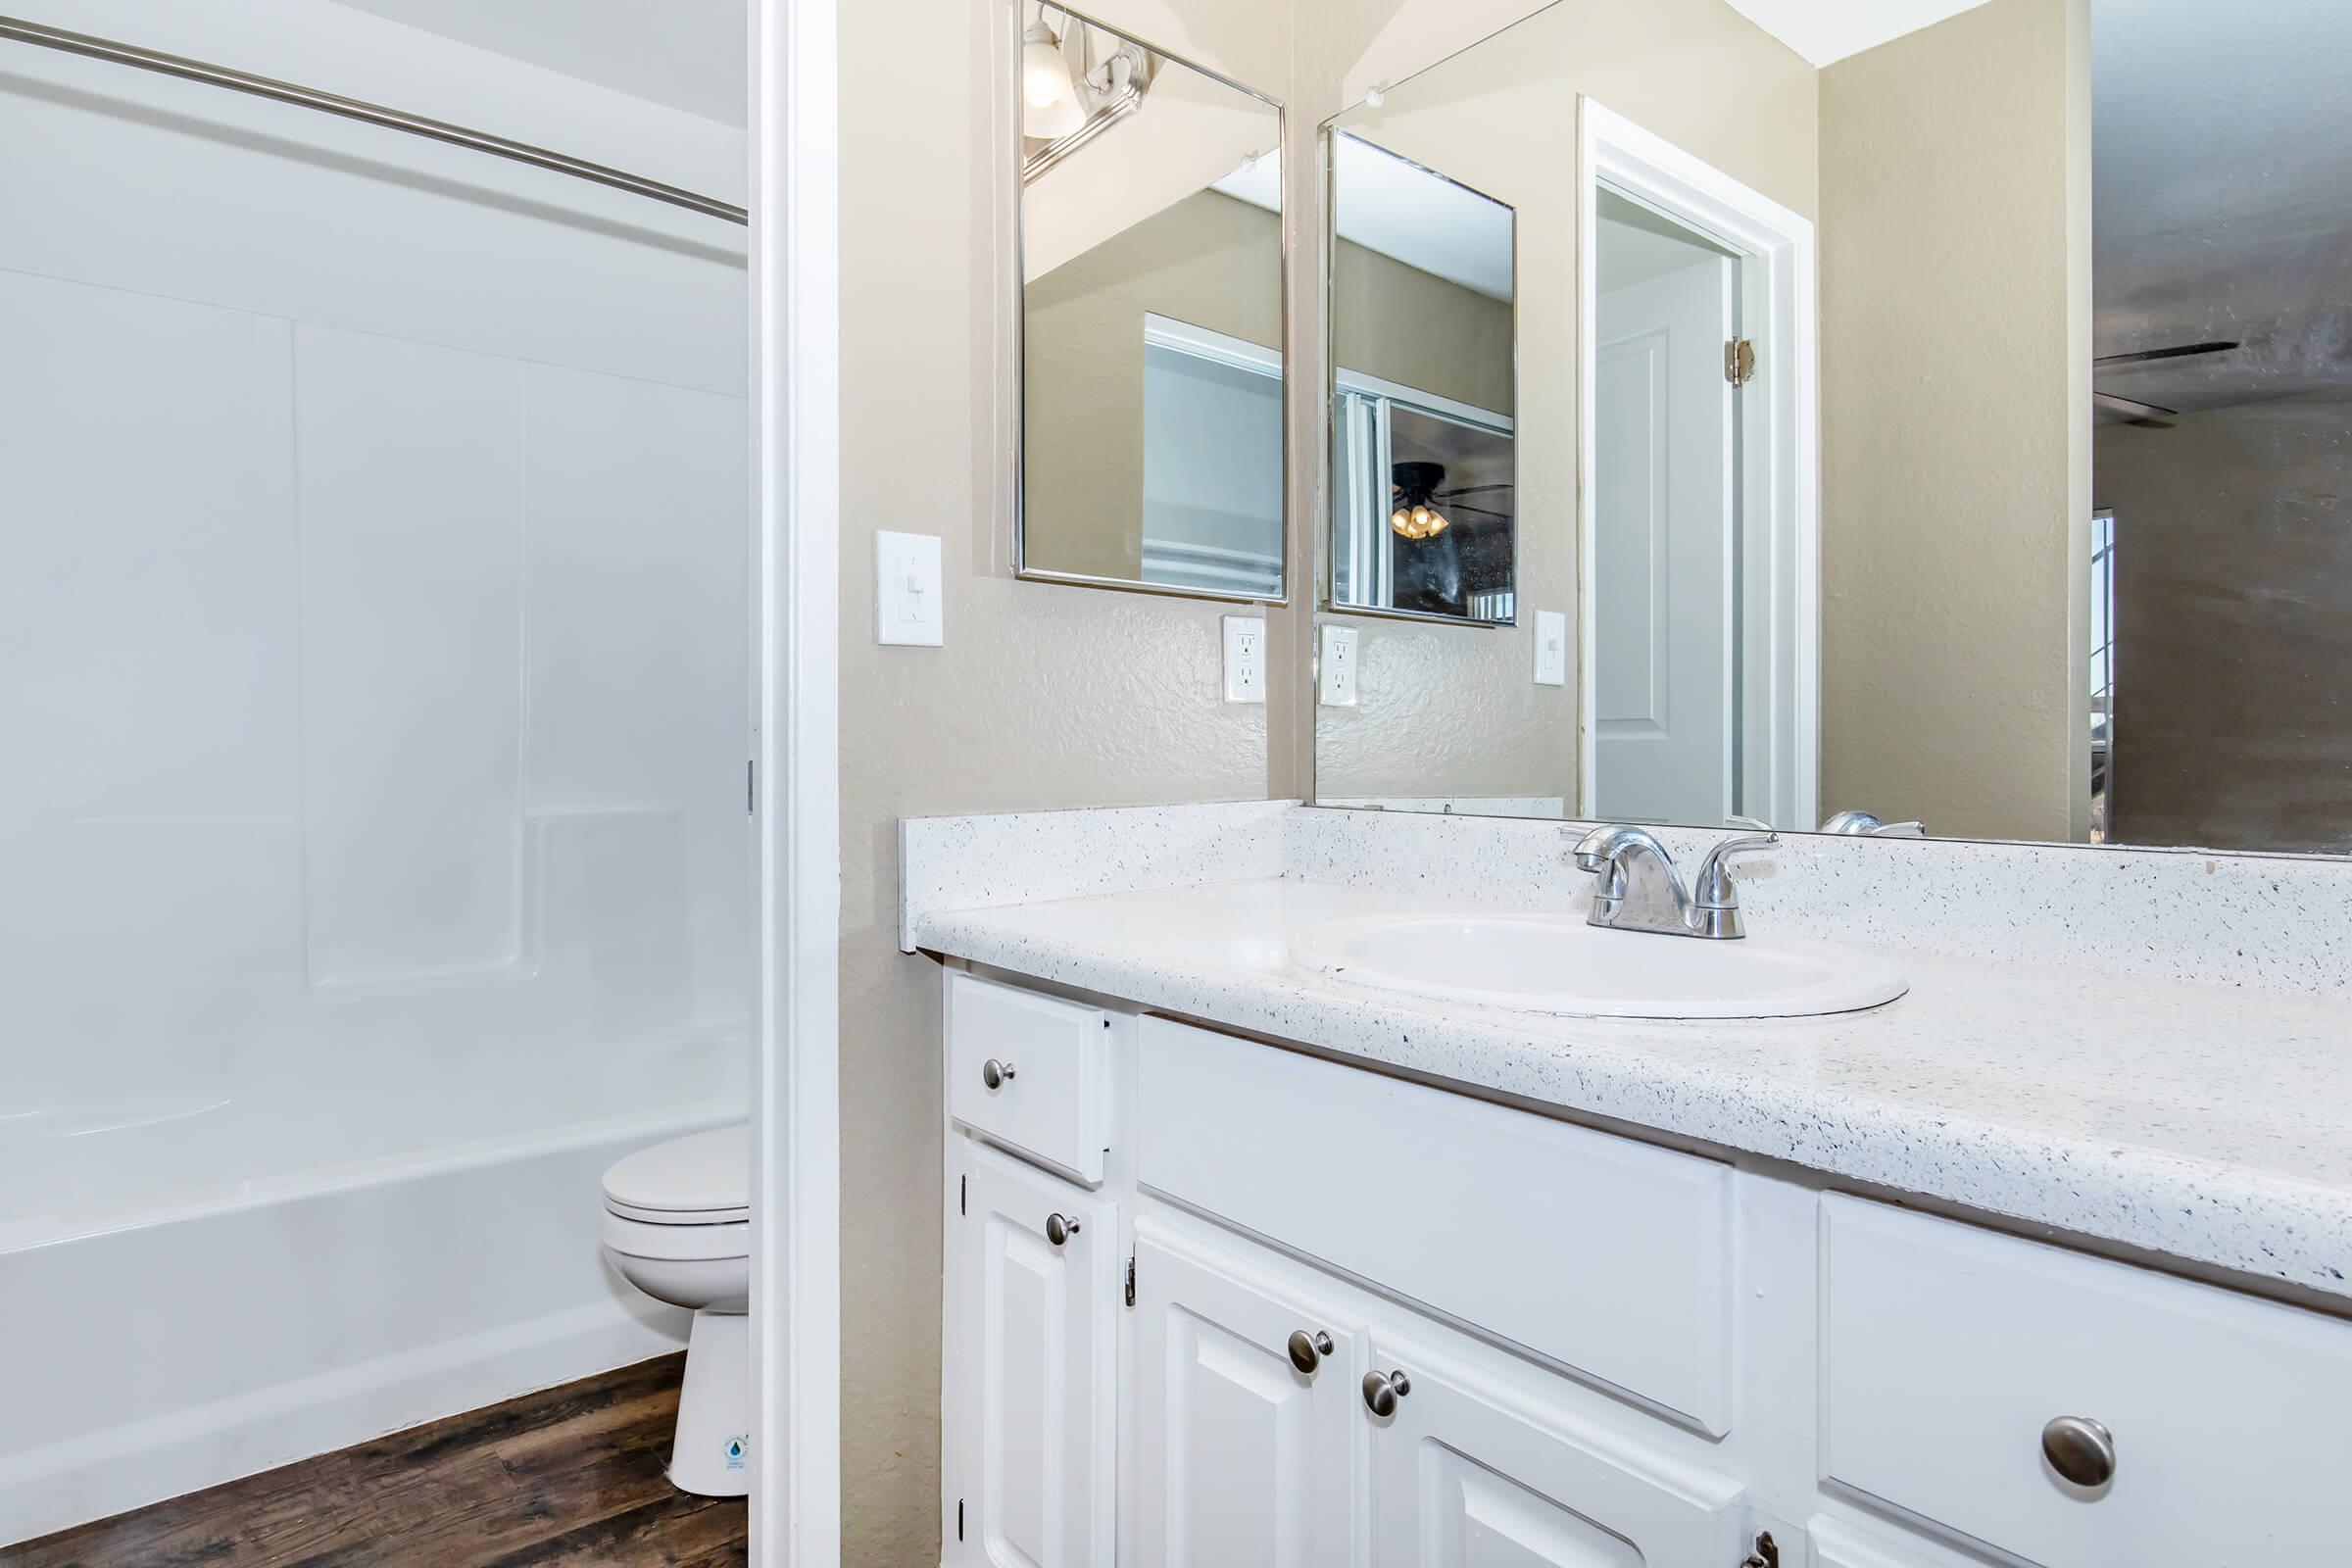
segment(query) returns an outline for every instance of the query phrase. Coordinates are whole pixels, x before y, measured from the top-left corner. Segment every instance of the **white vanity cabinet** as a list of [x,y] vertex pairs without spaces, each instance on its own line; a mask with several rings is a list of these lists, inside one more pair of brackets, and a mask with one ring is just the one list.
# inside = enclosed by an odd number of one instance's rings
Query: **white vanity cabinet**
[[[951,972],[949,1094],[942,1561],[1016,1568],[1954,1568],[2018,1561],[2049,1568],[2203,1568],[2327,1560],[2352,1457],[2352,1322],[1827,1189],[1787,1168],[1755,1169],[1388,1076],[1300,1051]],[[1053,1063],[1058,1094],[1016,1108],[1001,1097],[1006,1058]]]
[[966,1140],[952,1157],[944,1275],[943,1481],[953,1501],[943,1563],[1005,1568],[1084,1568],[1112,1561],[1116,1338],[1124,1258],[1116,1204]]
[[1475,1568],[1497,1562],[1520,1568],[1598,1568],[1603,1565],[1741,1563],[1748,1553],[1749,1536],[1743,1487],[1718,1471],[1683,1462],[1577,1419],[1564,1402],[1546,1396],[1552,1378],[1502,1353],[1459,1340],[1447,1346],[1434,1327],[1381,1327],[1371,1335],[1370,1356],[1394,1396],[1390,1415],[1370,1418],[1373,1568]]
[[1358,1408],[1362,1337],[1307,1271],[1272,1257],[1246,1259],[1227,1249],[1189,1243],[1181,1233],[1146,1217],[1135,1224],[1136,1298],[1131,1318],[1128,1395],[1122,1401],[1122,1563],[1302,1567],[1358,1562],[1367,1434]]

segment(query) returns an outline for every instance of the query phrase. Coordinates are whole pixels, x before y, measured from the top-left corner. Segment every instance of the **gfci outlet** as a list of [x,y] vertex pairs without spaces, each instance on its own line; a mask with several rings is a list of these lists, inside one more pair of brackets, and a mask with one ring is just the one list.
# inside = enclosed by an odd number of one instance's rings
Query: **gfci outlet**
[[1357,664],[1357,632],[1354,628],[1326,624],[1320,627],[1320,645],[1318,662],[1318,700],[1323,707],[1352,707],[1358,704]]
[[1266,701],[1265,657],[1266,621],[1260,616],[1227,615],[1222,617],[1223,643],[1224,701],[1229,703],[1262,704]]

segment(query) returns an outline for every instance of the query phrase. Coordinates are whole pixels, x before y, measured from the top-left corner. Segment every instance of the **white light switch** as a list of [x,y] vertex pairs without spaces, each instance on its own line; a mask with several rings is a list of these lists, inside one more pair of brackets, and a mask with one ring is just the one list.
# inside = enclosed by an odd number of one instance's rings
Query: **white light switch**
[[1222,617],[1224,699],[1227,703],[1263,704],[1266,700],[1265,663],[1266,622],[1261,616],[1226,615]]
[[938,646],[944,645],[944,616],[941,544],[940,537],[884,531],[875,534],[877,641],[883,644]]
[[1538,611],[1535,615],[1536,640],[1534,681],[1538,684],[1560,686],[1565,685],[1566,665],[1566,620],[1563,612]]
[[1357,631],[1353,628],[1324,623],[1320,628],[1320,653],[1318,662],[1319,701],[1322,706],[1352,707],[1358,704],[1357,663]]

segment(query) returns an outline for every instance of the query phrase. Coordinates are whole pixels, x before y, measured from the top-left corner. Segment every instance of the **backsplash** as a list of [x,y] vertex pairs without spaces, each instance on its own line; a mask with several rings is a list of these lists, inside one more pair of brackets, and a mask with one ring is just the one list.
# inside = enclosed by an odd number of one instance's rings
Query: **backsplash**
[[[1753,929],[1936,954],[2318,995],[2352,995],[2352,926],[2336,916],[2352,900],[2352,861],[2188,852],[1788,834],[1776,850],[1740,860],[1735,870]],[[1592,879],[1567,859],[1579,823],[1308,808],[1284,801],[910,819],[902,824],[903,948],[922,909],[1002,906],[1095,894],[1273,876],[1424,892],[1447,903],[1565,911],[1583,907]],[[1722,833],[1662,827],[1656,834],[1681,863],[1691,865]]]
[[900,825],[901,949],[911,953],[916,920],[925,909],[989,907],[1147,889],[1284,875],[1285,823],[1299,809],[1297,802],[1256,800],[1163,807],[1089,808],[902,819]]

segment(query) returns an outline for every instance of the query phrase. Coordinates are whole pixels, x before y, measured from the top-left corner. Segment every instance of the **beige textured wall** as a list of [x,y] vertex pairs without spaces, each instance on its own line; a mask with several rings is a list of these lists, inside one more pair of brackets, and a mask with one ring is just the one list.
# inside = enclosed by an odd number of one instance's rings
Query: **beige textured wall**
[[2097,432],[2094,503],[2118,515],[2118,702],[2112,823],[2116,841],[2133,844],[2340,853],[2352,850],[2352,398],[2339,395],[2281,399],[2183,416],[2165,428],[2103,427]]
[[1335,357],[1344,368],[1501,414],[1512,413],[1514,339],[1511,305],[1420,270],[1352,242],[1342,241],[1334,256],[1332,318]]
[[1922,817],[1937,835],[2069,840],[2085,826],[2087,751],[2085,605],[2089,515],[2087,0],[1996,0],[1826,69],[1820,75],[1824,686],[1821,809],[1866,808],[1888,819]]
[[[1010,5],[910,0],[909,4],[842,7],[842,811],[844,890],[842,948],[844,1562],[870,1568],[936,1564],[942,1159],[937,965],[895,952],[895,821],[901,815],[1085,804],[1260,797],[1267,778],[1264,709],[1219,702],[1217,604],[1017,582],[1009,577],[1013,203],[1002,153],[1011,125]],[[1281,96],[1287,71],[1288,29],[1242,0],[1096,0],[1103,19]],[[872,640],[872,531],[886,528],[941,533],[947,569],[945,649],[879,648]]]
[[[1321,796],[1461,795],[1576,796],[1578,674],[1558,688],[1533,684],[1534,611],[1554,609],[1569,616],[1571,651],[1576,647],[1577,120],[1579,95],[1589,95],[1806,217],[1817,210],[1815,70],[1720,0],[1656,0],[1635,7],[1604,0],[1560,0],[1496,39],[1389,88],[1383,108],[1349,110],[1348,128],[1513,206],[1518,228],[1519,626],[1494,630],[1337,615],[1359,629],[1359,707],[1315,710],[1316,790]],[[1463,11],[1438,0],[1366,8],[1348,0],[1302,0],[1299,97],[1326,116],[1342,107],[1341,91],[1465,45]],[[1323,30],[1364,37],[1385,67],[1321,55],[1310,78],[1305,40]],[[1494,26],[1510,19],[1477,7]]]
[[1144,316],[1152,313],[1278,350],[1282,308],[1280,221],[1275,215],[1216,192],[1201,190],[1028,283],[1024,320],[1025,484],[1023,521],[1028,563],[1033,568],[1132,580],[1141,576],[1144,468]]

